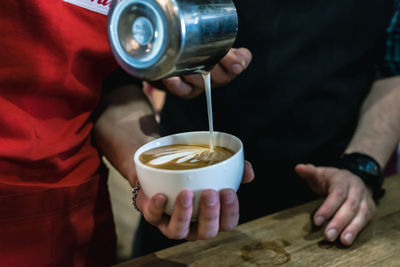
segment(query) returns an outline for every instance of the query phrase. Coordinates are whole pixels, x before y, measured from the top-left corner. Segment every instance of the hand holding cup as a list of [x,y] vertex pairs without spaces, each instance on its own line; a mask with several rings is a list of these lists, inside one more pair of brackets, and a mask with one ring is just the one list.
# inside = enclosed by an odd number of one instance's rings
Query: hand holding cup
[[208,144],[209,132],[193,132],[164,137],[153,141],[140,148],[135,155],[135,161],[138,177],[144,191],[139,191],[137,199],[137,205],[148,222],[158,227],[163,234],[172,239],[181,239],[185,238],[189,240],[213,238],[219,231],[227,231],[232,229],[238,224],[239,212],[238,200],[235,193],[241,182],[249,182],[255,177],[250,163],[244,161],[242,143],[234,136],[222,133],[215,133],[214,138],[215,144],[232,150],[234,154],[229,158],[219,163],[206,167],[187,170],[165,170],[147,166],[139,161],[139,155],[150,148],[174,144]]

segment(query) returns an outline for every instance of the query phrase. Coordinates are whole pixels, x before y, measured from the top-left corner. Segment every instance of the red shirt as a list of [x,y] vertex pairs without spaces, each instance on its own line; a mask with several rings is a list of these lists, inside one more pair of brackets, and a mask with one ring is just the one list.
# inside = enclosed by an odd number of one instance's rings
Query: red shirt
[[[75,260],[74,251],[89,251],[88,246],[85,242],[90,242],[95,231],[95,204],[101,191],[104,197],[108,194],[100,189],[106,185],[98,175],[100,160],[98,152],[91,144],[91,132],[93,124],[89,117],[99,101],[102,81],[116,66],[107,41],[106,28],[107,18],[105,14],[111,0],[19,0],[17,1],[1,1],[0,16],[1,33],[0,38],[0,264],[10,263],[13,267],[25,263],[29,265],[52,265],[63,261],[67,266],[66,257],[75,265],[81,265],[85,261]],[[34,223],[25,218],[28,216],[45,216],[50,225],[59,224],[59,238],[50,242],[44,235],[53,235],[54,231],[47,232],[49,225],[40,230],[44,223]],[[69,240],[71,233],[85,233],[85,241],[78,237],[61,248],[61,252],[53,253],[54,243],[62,244],[62,239]],[[32,243],[27,245],[23,243],[31,239],[18,236],[18,232],[32,233]],[[26,221],[25,225],[17,229],[7,227],[14,221]],[[78,206],[89,201],[91,204],[79,210],[71,210],[71,206]],[[61,209],[67,216],[58,217],[50,215]],[[24,245],[27,247],[25,260],[19,262],[14,258],[24,256]],[[66,251],[73,246],[83,246],[80,248],[76,247],[71,251]],[[41,239],[47,241],[46,245],[41,244]],[[107,208],[107,217],[111,214]],[[72,230],[64,230],[63,226]]]
[[[3,1],[1,9],[1,21],[2,33],[0,37],[1,50],[0,89],[0,179],[1,183],[39,185],[54,187],[69,184],[78,184],[94,175],[99,165],[99,158],[96,150],[91,145],[89,141],[92,124],[90,117],[98,102],[103,78],[116,67],[109,48],[106,33],[106,16],[60,0],[47,1],[43,0]],[[90,0],[81,0],[80,2],[93,2]]]

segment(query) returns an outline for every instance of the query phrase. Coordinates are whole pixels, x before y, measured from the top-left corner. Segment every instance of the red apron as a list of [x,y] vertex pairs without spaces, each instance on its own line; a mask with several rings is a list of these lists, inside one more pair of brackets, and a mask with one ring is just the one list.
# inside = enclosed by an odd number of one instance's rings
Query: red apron
[[106,0],[19,0],[15,1],[2,1],[0,11],[0,224],[0,266],[109,266],[115,258],[115,235],[106,182],[106,171],[99,172],[100,158],[91,141],[92,122],[89,117],[99,101],[102,81],[116,66],[109,49],[106,33],[106,13],[110,3]]

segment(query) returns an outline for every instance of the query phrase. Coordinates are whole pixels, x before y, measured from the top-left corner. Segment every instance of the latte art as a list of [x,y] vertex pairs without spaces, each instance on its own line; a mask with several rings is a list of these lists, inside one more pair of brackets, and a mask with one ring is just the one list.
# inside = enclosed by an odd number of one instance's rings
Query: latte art
[[178,144],[176,145],[172,145],[154,148],[142,153],[139,157],[139,160],[144,164],[155,168],[175,170],[193,169],[212,165],[220,162],[230,157],[235,153],[232,150],[218,146],[214,146],[212,150],[211,150],[209,145],[195,144]]

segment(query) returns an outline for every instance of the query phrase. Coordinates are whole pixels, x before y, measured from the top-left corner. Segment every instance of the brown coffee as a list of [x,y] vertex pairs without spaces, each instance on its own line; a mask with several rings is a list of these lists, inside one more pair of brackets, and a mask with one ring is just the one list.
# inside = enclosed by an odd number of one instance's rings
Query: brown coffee
[[177,144],[175,145],[171,145],[154,148],[142,153],[139,157],[139,160],[144,164],[148,166],[161,169],[178,170],[182,170],[198,168],[209,166],[220,162],[231,157],[234,153],[232,150],[218,146],[214,146],[212,150],[211,150],[209,145],[197,144]]

